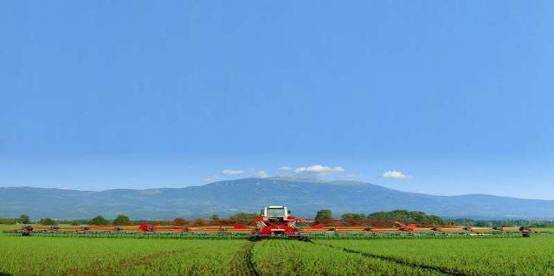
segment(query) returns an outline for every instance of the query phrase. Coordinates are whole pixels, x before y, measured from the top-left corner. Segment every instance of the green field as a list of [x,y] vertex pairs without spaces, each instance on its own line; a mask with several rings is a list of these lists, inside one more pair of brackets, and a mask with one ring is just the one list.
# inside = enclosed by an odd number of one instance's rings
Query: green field
[[491,238],[457,239],[442,240],[438,239],[416,240],[383,240],[361,241],[319,241],[318,243],[324,244],[336,249],[340,249],[352,252],[359,252],[369,257],[376,257],[408,265],[428,267],[447,273],[479,275],[491,275],[495,274],[506,275],[527,275],[531,274],[538,275],[554,275],[554,237],[548,236],[535,236],[531,238],[503,238],[497,239]]
[[288,240],[268,240],[253,243],[245,240],[194,240],[87,238],[37,237],[6,236],[0,234],[0,272],[16,275],[192,275],[209,275],[312,275],[316,274],[335,275],[366,275],[377,274],[400,275],[437,275],[441,274],[476,275],[554,275],[554,235],[536,235],[530,238],[472,238],[416,239],[344,240],[314,240],[307,242]]
[[12,224],[14,225],[12,225],[0,224],[0,231],[6,231],[15,230],[19,230],[21,227],[21,225]]

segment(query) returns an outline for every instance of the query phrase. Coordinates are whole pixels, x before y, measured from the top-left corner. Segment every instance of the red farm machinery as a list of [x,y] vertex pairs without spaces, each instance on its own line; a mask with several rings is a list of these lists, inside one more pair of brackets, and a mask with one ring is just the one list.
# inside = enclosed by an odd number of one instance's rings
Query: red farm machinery
[[256,228],[250,237],[251,240],[255,240],[263,238],[276,237],[282,237],[293,238],[303,240],[307,239],[307,236],[303,234],[297,224],[297,223],[302,221],[295,217],[290,215],[290,210],[284,206],[269,206],[262,209],[259,215],[255,218]]
[[143,224],[139,225],[139,230],[143,232],[177,232],[202,233],[239,233],[248,234],[249,240],[255,240],[271,238],[282,238],[303,240],[307,240],[311,235],[315,234],[336,233],[334,234],[355,233],[377,233],[392,232],[413,233],[420,229],[422,230],[427,229],[431,231],[440,231],[462,229],[462,227],[443,227],[427,226],[412,224],[405,224],[397,221],[379,220],[323,219],[317,220],[313,219],[299,218],[291,215],[291,211],[288,207],[280,205],[271,205],[262,209],[258,215],[253,219],[246,219],[241,222],[221,220],[200,220],[203,226],[160,226],[152,224]]
[[24,226],[19,233],[26,236],[37,233],[44,233],[48,235],[93,235],[182,238],[231,238],[256,240],[271,238],[280,238],[306,240],[312,237],[366,237],[371,238],[385,236],[404,236],[469,235],[474,236],[500,234],[520,234],[528,237],[532,231],[527,228],[518,229],[514,227],[498,229],[469,227],[446,225],[421,225],[389,220],[319,219],[309,219],[292,216],[289,207],[278,205],[264,207],[255,218],[238,219],[198,219],[177,225],[172,221],[161,221],[145,223],[137,225],[114,226],[110,225],[58,226]]

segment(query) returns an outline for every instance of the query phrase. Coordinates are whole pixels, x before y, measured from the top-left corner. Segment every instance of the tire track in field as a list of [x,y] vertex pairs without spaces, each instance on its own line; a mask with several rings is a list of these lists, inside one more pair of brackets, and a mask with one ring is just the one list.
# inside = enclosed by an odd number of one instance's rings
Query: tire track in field
[[249,267],[249,271],[254,274],[251,275],[259,276],[259,272],[256,269],[255,264],[253,261],[253,252],[252,252],[255,245],[255,242],[251,242],[251,244],[248,250],[246,258],[247,262],[247,266]]
[[343,247],[341,247],[325,244],[316,243],[312,241],[309,241],[310,243],[321,246],[343,251],[349,253],[354,254],[358,254],[365,257],[383,260],[396,263],[402,265],[429,270],[449,275],[464,276],[469,274],[465,272],[459,270],[451,269],[439,266],[430,265],[414,263],[415,262],[410,262],[404,259],[390,256],[385,256],[351,249]]
[[243,246],[236,252],[231,261],[230,266],[231,272],[230,270],[229,275],[233,275],[246,276],[244,275],[253,276],[259,276],[259,272],[256,269],[256,267],[253,261],[253,255],[252,251],[255,245],[255,242],[249,242]]

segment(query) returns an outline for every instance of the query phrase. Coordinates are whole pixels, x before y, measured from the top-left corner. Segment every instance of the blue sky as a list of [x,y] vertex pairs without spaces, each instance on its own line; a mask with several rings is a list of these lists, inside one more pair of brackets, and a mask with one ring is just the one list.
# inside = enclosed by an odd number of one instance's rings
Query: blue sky
[[165,1],[158,6],[149,1],[5,1],[0,6],[0,186],[33,186],[98,190],[116,188],[180,187],[201,184],[214,180],[257,175],[308,174],[331,179],[357,179],[402,190],[441,194],[485,193],[532,198],[554,199],[554,16],[554,1]]

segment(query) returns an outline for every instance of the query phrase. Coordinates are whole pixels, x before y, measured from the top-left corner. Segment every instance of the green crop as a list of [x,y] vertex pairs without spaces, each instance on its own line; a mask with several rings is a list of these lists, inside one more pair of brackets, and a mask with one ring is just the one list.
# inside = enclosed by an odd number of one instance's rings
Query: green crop
[[548,234],[536,235],[530,238],[495,238],[491,237],[463,238],[433,238],[353,239],[314,239],[310,242],[291,240],[266,240],[255,242],[235,239],[229,240],[154,238],[119,238],[114,234],[112,238],[69,237],[60,235],[54,237],[40,236],[25,237],[0,234],[0,272],[17,275],[257,275],[427,275],[448,274],[471,275],[554,275],[554,236]]
[[225,275],[232,268],[231,264],[234,254],[248,241],[174,240],[110,239],[60,238],[36,237],[8,237],[0,235],[0,272],[7,272],[17,275],[80,275],[84,274],[105,275],[113,274],[172,275],[196,273]]
[[257,243],[254,248],[253,253],[255,266],[261,275],[344,275],[373,275],[377,274],[400,275],[432,275],[438,273],[431,270],[416,267],[412,267],[372,258],[367,258],[358,254],[353,254],[330,248],[306,242],[288,240],[268,240]]
[[351,252],[362,252],[375,258],[383,257],[392,261],[418,266],[425,266],[434,267],[443,271],[462,274],[477,275],[554,275],[554,237],[547,235],[528,238],[507,238],[497,239],[493,238],[451,239],[377,240],[364,241],[360,240],[344,240],[338,241],[326,240],[316,241],[321,245],[331,246],[336,249],[345,248]]

